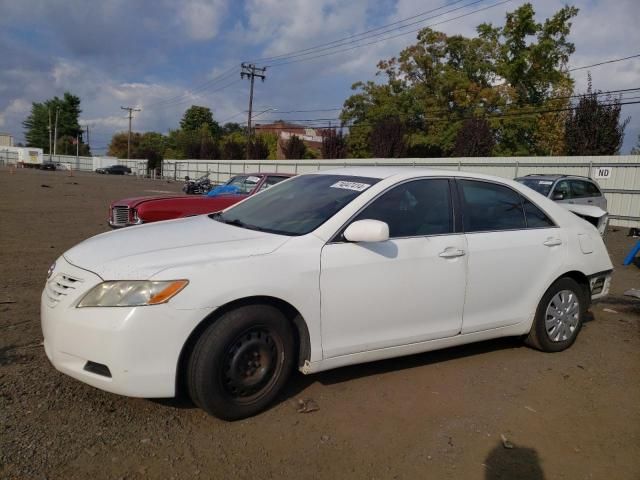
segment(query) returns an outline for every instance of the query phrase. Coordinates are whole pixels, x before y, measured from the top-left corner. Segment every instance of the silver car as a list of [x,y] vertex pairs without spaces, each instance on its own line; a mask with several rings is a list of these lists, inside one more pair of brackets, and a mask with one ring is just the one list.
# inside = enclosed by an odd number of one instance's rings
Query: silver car
[[607,212],[607,201],[600,188],[595,181],[587,177],[553,174],[532,174],[517,178],[515,180],[535,190],[545,196],[559,203],[564,203],[595,206]]

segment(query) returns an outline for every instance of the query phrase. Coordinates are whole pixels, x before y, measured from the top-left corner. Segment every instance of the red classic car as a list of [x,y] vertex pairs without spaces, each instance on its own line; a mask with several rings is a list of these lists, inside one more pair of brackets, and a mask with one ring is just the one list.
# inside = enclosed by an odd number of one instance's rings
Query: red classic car
[[254,173],[234,176],[222,186],[214,188],[208,195],[171,195],[127,198],[113,202],[110,206],[108,223],[113,228],[117,228],[140,224],[215,212],[222,210],[248,197],[292,176],[291,174],[267,173]]

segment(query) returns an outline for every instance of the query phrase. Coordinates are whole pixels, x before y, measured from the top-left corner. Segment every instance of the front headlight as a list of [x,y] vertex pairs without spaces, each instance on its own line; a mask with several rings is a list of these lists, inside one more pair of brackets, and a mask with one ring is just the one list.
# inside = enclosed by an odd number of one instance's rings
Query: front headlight
[[173,281],[106,281],[96,286],[87,293],[77,305],[78,308],[85,307],[127,307],[162,304],[166,302],[178,293],[188,284],[188,280],[175,280]]

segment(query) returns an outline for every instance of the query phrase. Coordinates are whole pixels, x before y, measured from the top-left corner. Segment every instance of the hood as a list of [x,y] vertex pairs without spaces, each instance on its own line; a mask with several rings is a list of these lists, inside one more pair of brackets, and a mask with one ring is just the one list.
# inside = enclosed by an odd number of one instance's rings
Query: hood
[[94,272],[105,280],[126,279],[147,279],[168,268],[221,260],[269,254],[288,241],[289,237],[250,230],[217,222],[204,215],[148,224],[108,232],[92,237],[67,251],[64,256],[68,262],[78,267]]
[[133,208],[142,203],[146,202],[146,201],[163,199],[180,198],[184,196],[177,193],[176,194],[160,196],[147,196],[133,197],[127,198],[112,202],[111,207],[116,206],[128,206],[129,208]]

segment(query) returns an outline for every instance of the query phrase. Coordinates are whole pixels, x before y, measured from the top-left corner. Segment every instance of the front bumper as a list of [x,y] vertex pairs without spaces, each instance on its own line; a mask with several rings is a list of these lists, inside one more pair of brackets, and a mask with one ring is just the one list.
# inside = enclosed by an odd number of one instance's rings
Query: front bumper
[[[211,311],[201,310],[176,310],[169,304],[140,307],[95,307],[75,308],[76,304],[89,289],[102,281],[97,275],[70,265],[62,258],[57,261],[55,269],[41,297],[41,318],[45,351],[49,359],[57,370],[92,386],[117,394],[136,397],[170,397],[175,395],[177,366],[181,351],[189,335],[197,325]],[[52,300],[50,282],[60,282],[60,274],[76,280],[57,301]],[[58,285],[54,285],[56,289],[61,290]]]

